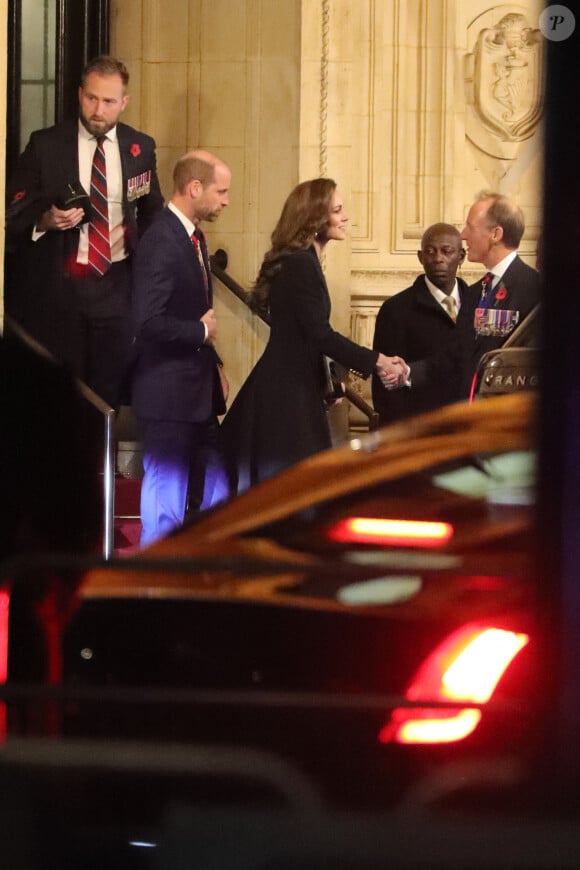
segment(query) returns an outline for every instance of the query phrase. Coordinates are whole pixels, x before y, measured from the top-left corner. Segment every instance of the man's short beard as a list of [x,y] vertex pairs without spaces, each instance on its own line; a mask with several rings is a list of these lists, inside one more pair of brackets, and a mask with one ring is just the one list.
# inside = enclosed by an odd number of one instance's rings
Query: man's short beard
[[85,128],[90,134],[94,136],[101,135],[105,135],[111,130],[114,125],[107,124],[107,122],[100,122],[100,126],[94,126],[94,122],[90,121],[90,119],[86,119],[81,114],[80,118],[81,122]]

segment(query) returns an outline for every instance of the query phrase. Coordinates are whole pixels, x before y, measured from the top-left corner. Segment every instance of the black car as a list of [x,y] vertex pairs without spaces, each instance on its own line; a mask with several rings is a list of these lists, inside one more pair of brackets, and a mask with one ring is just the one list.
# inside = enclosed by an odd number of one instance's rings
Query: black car
[[[69,687],[90,687],[98,698],[67,707],[62,725],[67,734],[82,737],[240,744],[275,752],[310,775],[331,801],[393,805],[438,765],[517,751],[520,757],[535,744],[533,720],[521,714],[534,697],[532,687],[537,676],[536,601],[532,556],[534,496],[533,397],[522,395],[449,408],[388,428],[309,460],[214,511],[135,557],[89,572],[80,588],[81,603],[68,627],[64,652],[64,680]],[[100,690],[118,693],[102,704]]]
[[[0,756],[28,813],[40,794],[50,810],[39,836],[83,851],[95,828],[108,831],[127,868],[131,853],[153,862],[149,844],[157,842],[174,808],[225,806],[282,809],[419,813],[487,807],[517,812],[534,798],[533,770],[543,744],[546,657],[541,607],[534,572],[535,401],[531,392],[448,408],[391,426],[308,460],[209,513],[138,555],[91,567],[80,579],[76,606],[63,634],[60,682],[53,691],[30,699],[32,688],[8,682],[7,746]],[[13,643],[9,653],[15,661],[24,651]],[[37,748],[31,736],[50,740]]]

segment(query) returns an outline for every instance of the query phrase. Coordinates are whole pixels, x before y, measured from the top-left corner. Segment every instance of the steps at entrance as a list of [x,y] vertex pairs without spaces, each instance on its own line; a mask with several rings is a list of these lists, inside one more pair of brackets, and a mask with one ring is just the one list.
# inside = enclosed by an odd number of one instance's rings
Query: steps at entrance
[[115,509],[114,532],[114,545],[115,555],[129,555],[138,548],[141,532],[140,509],[140,499],[141,479],[117,474],[115,478]]
[[141,480],[143,475],[142,456],[142,445],[140,441],[137,422],[129,406],[122,406],[116,421],[116,439],[117,443],[116,460],[115,493],[114,546],[115,555],[130,555],[138,549],[141,532],[140,509],[140,500]]

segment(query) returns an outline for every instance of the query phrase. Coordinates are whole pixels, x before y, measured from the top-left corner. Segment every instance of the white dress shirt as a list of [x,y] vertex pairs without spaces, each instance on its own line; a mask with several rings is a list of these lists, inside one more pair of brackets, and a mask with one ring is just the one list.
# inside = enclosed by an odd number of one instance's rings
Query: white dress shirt
[[449,295],[447,294],[431,282],[425,274],[425,283],[431,294],[434,298],[447,314],[449,314],[446,299],[450,297],[455,300],[455,307],[456,315],[459,311],[461,302],[460,297],[458,283],[456,279],[452,292]]
[[[127,255],[125,248],[123,220],[123,182],[121,162],[116,126],[106,133],[104,145],[107,180],[107,192],[111,249],[111,261],[115,262],[125,259]],[[78,124],[78,145],[79,179],[84,190],[90,195],[90,182],[93,158],[97,145],[96,139],[84,126],[79,119]],[[80,229],[79,244],[77,262],[84,264],[88,263],[88,223],[83,223]]]
[[503,275],[511,264],[515,259],[517,255],[517,250],[512,251],[501,260],[492,268],[487,270],[489,272],[493,275],[491,286],[492,289],[496,287]]

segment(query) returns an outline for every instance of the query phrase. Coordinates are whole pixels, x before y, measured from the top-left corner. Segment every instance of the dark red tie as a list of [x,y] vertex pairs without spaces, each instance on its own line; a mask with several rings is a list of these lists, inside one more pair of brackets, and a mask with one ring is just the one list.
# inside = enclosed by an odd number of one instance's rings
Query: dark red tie
[[204,237],[198,229],[191,235],[191,239],[195,248],[198,259],[201,267],[204,291],[205,291],[206,301],[209,305],[208,280],[207,273],[200,242],[200,239],[197,234],[201,235],[201,240]]
[[91,268],[97,275],[102,276],[107,272],[111,265],[111,256],[107,189],[106,166],[104,148],[104,141],[106,137],[98,137],[92,165],[90,189],[91,218],[88,231],[89,245],[89,257],[88,261]]

